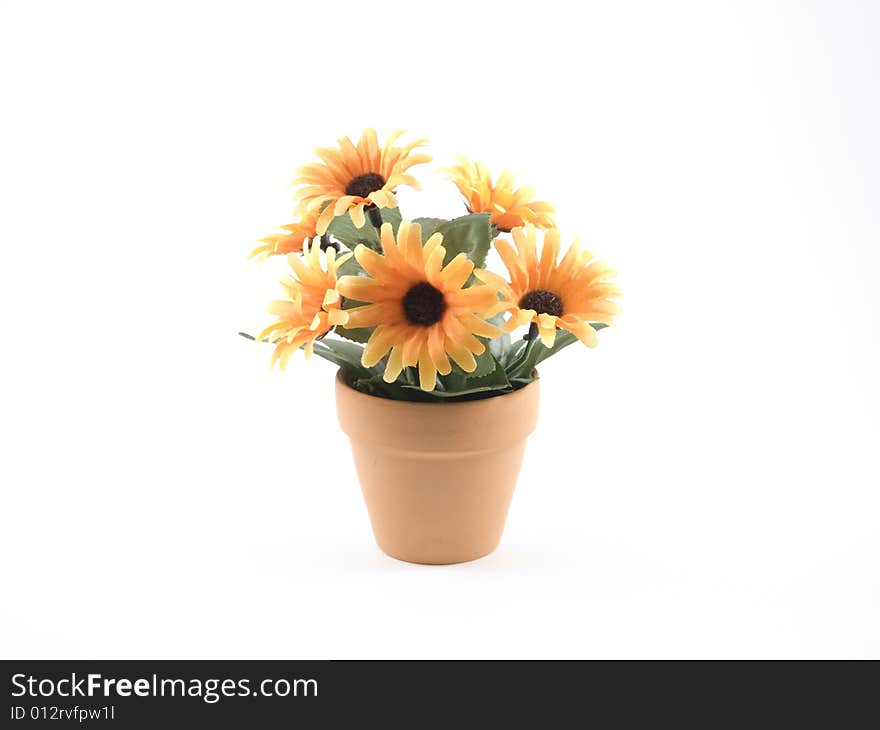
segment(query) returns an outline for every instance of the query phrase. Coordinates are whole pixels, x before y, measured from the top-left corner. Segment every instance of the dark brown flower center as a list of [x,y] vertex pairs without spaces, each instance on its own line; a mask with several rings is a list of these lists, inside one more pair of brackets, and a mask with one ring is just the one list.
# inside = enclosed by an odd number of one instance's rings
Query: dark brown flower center
[[563,304],[561,298],[556,294],[547,290],[533,290],[528,292],[520,299],[519,304],[520,309],[531,309],[539,314],[546,313],[555,316],[562,316],[563,310]]
[[447,306],[442,292],[427,282],[421,282],[411,287],[404,296],[402,302],[404,313],[408,321],[412,324],[422,326],[429,326],[434,324],[442,318]]
[[380,175],[376,173],[366,173],[356,177],[349,182],[345,190],[346,195],[351,195],[365,198],[371,193],[382,189],[385,184],[385,179]]

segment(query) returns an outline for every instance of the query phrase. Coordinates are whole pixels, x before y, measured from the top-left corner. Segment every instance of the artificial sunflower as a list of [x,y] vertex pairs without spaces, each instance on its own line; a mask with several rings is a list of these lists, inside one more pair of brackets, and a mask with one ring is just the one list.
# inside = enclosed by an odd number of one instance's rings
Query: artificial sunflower
[[459,163],[444,170],[465,198],[468,209],[471,213],[489,213],[491,222],[500,229],[507,232],[514,228],[530,223],[541,228],[551,228],[555,226],[552,216],[555,211],[552,205],[546,202],[533,200],[535,194],[532,188],[524,185],[516,189],[514,175],[508,170],[504,170],[494,184],[488,170],[481,164],[459,155]]
[[508,332],[523,324],[535,323],[543,345],[550,347],[554,344],[557,326],[570,331],[589,347],[597,345],[596,333],[590,322],[611,324],[620,307],[612,300],[620,295],[619,287],[607,280],[617,275],[605,262],[592,260],[592,253],[583,250],[576,240],[559,262],[560,240],[558,230],[551,229],[544,232],[540,258],[537,249],[536,229],[532,226],[512,229],[515,246],[502,238],[495,239],[494,244],[509,273],[510,282],[487,270],[475,270],[474,276],[498,291],[502,298],[500,307],[512,315],[503,328]]
[[353,254],[348,253],[337,258],[335,249],[330,248],[325,251],[326,269],[322,267],[321,250],[316,240],[311,245],[305,243],[302,258],[296,254],[289,254],[287,260],[294,275],[281,282],[287,296],[283,299],[272,301],[267,310],[276,315],[280,318],[261,332],[256,339],[268,338],[276,343],[270,367],[277,361],[283,370],[292,354],[301,347],[305,346],[305,356],[310,358],[315,340],[322,336],[337,324],[346,324],[349,315],[341,308],[342,300],[337,288],[337,268]]
[[425,391],[434,391],[438,373],[445,375],[451,372],[450,358],[466,372],[473,372],[476,367],[475,355],[483,354],[485,346],[477,337],[496,337],[500,331],[480,316],[499,302],[495,290],[483,284],[462,288],[473,270],[473,264],[463,252],[443,267],[446,251],[442,245],[442,234],[436,232],[422,245],[420,225],[405,221],[400,224],[396,239],[390,224],[383,224],[380,234],[384,256],[360,244],[355,251],[356,259],[372,278],[345,276],[339,280],[337,287],[342,296],[368,304],[348,310],[348,328],[375,327],[364,350],[361,364],[371,368],[390,351],[383,378],[388,383],[394,382],[405,366],[418,366],[420,388]]
[[317,235],[316,225],[320,211],[316,209],[312,211],[307,211],[299,220],[280,227],[287,232],[271,234],[259,240],[261,244],[249,254],[249,258],[263,259],[276,254],[285,254],[301,252],[305,240],[313,238]]
[[412,152],[417,148],[426,144],[427,140],[420,139],[399,147],[393,144],[404,132],[398,131],[392,133],[383,147],[379,147],[376,130],[366,128],[356,146],[348,137],[341,137],[338,148],[318,148],[315,153],[323,162],[309,164],[301,168],[293,184],[299,186],[295,194],[303,210],[319,212],[316,226],[318,234],[323,235],[333,218],[348,211],[355,226],[361,228],[365,224],[365,208],[377,226],[382,218],[376,216],[379,208],[398,206],[393,190],[401,184],[418,189],[418,182],[407,171],[414,165],[431,161],[431,156]]

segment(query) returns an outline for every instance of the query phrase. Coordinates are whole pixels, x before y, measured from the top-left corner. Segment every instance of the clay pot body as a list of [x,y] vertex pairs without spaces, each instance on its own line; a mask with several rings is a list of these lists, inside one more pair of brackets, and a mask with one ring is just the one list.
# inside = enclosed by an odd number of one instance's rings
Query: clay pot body
[[404,561],[429,564],[444,564],[470,561],[492,552],[499,543],[519,471],[527,438],[536,425],[539,395],[538,380],[513,393],[479,400],[451,403],[419,403],[398,401],[366,395],[348,386],[339,374],[336,381],[337,414],[343,431],[350,437],[353,455],[376,541],[385,554]]

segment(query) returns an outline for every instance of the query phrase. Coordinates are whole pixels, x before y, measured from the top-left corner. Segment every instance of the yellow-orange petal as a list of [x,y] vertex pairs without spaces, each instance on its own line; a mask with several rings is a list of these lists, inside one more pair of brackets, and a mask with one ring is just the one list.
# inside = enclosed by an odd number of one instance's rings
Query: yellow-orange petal
[[364,204],[361,203],[351,208],[349,212],[352,222],[356,228],[363,228],[365,223]]
[[462,252],[455,256],[446,266],[442,271],[441,277],[447,287],[454,289],[458,289],[464,285],[473,270],[473,262]]
[[395,345],[392,349],[387,362],[383,377],[386,382],[391,383],[395,381],[400,374],[403,368],[402,353],[402,345]]
[[334,216],[333,205],[328,205],[320,214],[316,224],[316,231],[318,235],[324,235],[328,227]]
[[394,344],[399,334],[397,328],[381,325],[376,328],[376,329],[371,335],[364,349],[362,357],[362,364],[366,367],[372,367],[380,361]]
[[429,353],[427,343],[422,345],[419,355],[418,367],[419,371],[419,382],[420,388],[424,391],[433,391],[436,386],[437,372],[432,358]]
[[476,368],[476,361],[472,353],[465,347],[447,337],[445,345],[446,351],[455,363],[465,372],[473,372]]
[[355,196],[350,195],[346,195],[339,198],[335,203],[333,212],[334,216],[340,216],[351,207],[356,198]]
[[564,317],[558,321],[559,327],[568,330],[577,337],[584,344],[589,347],[594,347],[598,344],[598,340],[595,329],[588,323],[576,320],[570,320]]
[[556,317],[547,313],[543,313],[537,316],[538,331],[543,345],[549,348],[553,346],[555,342],[556,332]]

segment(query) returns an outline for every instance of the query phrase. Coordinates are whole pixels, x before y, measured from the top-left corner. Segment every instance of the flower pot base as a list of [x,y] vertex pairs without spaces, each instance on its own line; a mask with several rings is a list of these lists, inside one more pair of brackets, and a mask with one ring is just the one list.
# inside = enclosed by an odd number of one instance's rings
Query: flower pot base
[[464,557],[457,555],[455,557],[447,556],[443,559],[438,558],[429,560],[427,556],[418,553],[418,560],[415,554],[411,556],[399,555],[384,547],[377,541],[377,545],[385,555],[398,561],[421,565],[450,565],[471,562],[486,557],[495,551],[499,547],[497,543],[487,551],[470,556]]

